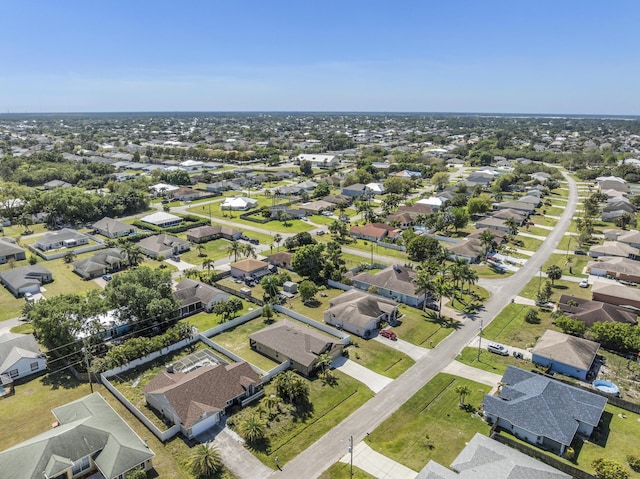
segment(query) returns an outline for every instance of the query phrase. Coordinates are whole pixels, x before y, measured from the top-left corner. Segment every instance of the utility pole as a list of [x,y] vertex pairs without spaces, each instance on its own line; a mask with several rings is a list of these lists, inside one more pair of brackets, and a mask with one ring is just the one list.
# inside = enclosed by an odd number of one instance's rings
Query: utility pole
[[83,354],[84,352],[84,356],[86,367],[87,373],[89,380],[90,388],[92,394],[93,392],[93,388],[92,383],[91,374],[89,370],[89,357],[88,350],[86,346],[86,341],[84,341],[84,345],[82,349]]
[[371,247],[371,267],[373,267],[374,261],[373,256],[374,246],[373,242],[370,243]]
[[350,438],[350,444],[349,448],[350,456],[350,478],[352,479],[353,477],[353,435],[351,435]]
[[211,205],[209,202],[208,206],[209,214],[209,219],[211,225],[211,218],[212,220],[211,211]]
[[478,363],[480,361],[481,345],[482,336],[483,330],[483,320],[481,319],[479,335],[478,348],[477,355],[477,359]]

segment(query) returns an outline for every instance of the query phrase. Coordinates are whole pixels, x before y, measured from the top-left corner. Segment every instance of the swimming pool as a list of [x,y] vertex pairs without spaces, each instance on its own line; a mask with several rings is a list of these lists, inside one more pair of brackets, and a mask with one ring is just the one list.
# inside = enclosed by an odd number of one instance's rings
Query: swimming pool
[[609,381],[603,380],[597,380],[593,382],[593,386],[600,391],[606,393],[606,394],[617,395],[619,394],[619,389],[616,385]]

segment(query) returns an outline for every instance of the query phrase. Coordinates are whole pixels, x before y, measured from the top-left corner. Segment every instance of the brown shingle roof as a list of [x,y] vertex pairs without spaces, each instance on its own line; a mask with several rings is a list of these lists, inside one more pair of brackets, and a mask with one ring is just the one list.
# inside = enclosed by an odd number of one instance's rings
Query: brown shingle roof
[[268,267],[268,263],[263,261],[250,258],[247,258],[234,263],[231,263],[230,266],[244,272],[251,272],[262,269]]

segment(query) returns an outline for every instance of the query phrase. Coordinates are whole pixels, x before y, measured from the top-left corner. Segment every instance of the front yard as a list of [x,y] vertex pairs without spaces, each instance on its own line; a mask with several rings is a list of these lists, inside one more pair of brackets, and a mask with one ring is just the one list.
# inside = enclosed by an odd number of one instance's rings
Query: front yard
[[399,305],[399,312],[402,316],[400,319],[400,325],[392,328],[398,337],[415,345],[429,348],[432,342],[434,347],[441,341],[461,326],[457,321],[447,318],[439,319],[438,313],[431,310],[422,311],[405,305]]
[[[511,303],[501,311],[483,331],[483,338],[488,340],[500,342],[506,345],[524,348],[532,347],[540,336],[548,329],[560,330],[553,325],[553,322],[550,312],[541,309],[533,306]],[[536,309],[541,322],[538,324],[530,324],[525,321],[526,312],[530,309]]]
[[[264,403],[266,398],[275,393],[275,388],[271,383],[265,386],[265,398],[246,407],[229,418],[227,424],[237,431],[244,420],[252,414],[259,414],[266,423],[266,438],[257,446],[250,449],[259,460],[272,469],[275,464],[275,458],[278,457],[280,465],[285,464],[304,450],[329,431],[366,402],[373,397],[373,393],[363,384],[338,371],[332,371],[337,381],[332,385],[327,385],[318,379],[305,381],[309,386],[309,404],[294,407],[282,403],[278,406],[281,412],[270,412]],[[268,420],[270,414],[275,414],[272,420]]]
[[363,366],[379,374],[394,379],[398,377],[413,365],[416,362],[408,356],[378,341],[371,339],[367,340],[352,336],[352,345],[348,346],[347,351],[350,359]]
[[488,434],[490,427],[475,413],[459,408],[459,395],[455,392],[456,386],[467,386],[471,392],[465,399],[465,403],[475,407],[482,403],[484,395],[490,391],[491,387],[447,374],[440,373],[420,390],[368,436],[365,440],[374,450],[416,471],[420,471],[429,460],[433,460],[447,467],[465,446],[475,433]]

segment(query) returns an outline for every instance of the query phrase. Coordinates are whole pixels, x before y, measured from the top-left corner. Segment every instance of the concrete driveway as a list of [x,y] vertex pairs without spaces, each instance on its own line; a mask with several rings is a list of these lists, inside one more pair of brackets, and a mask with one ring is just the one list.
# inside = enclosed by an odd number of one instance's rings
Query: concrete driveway
[[469,366],[454,360],[447,365],[442,371],[442,372],[465,378],[477,382],[487,385],[496,389],[502,377],[500,374],[493,373]]
[[381,375],[347,358],[339,356],[333,360],[332,365],[335,369],[339,370],[368,386],[374,393],[378,393],[394,380],[392,379]]
[[387,346],[403,353],[407,355],[416,361],[428,354],[429,350],[412,344],[406,341],[400,339],[394,340],[390,340],[379,335],[372,338],[375,340]]

